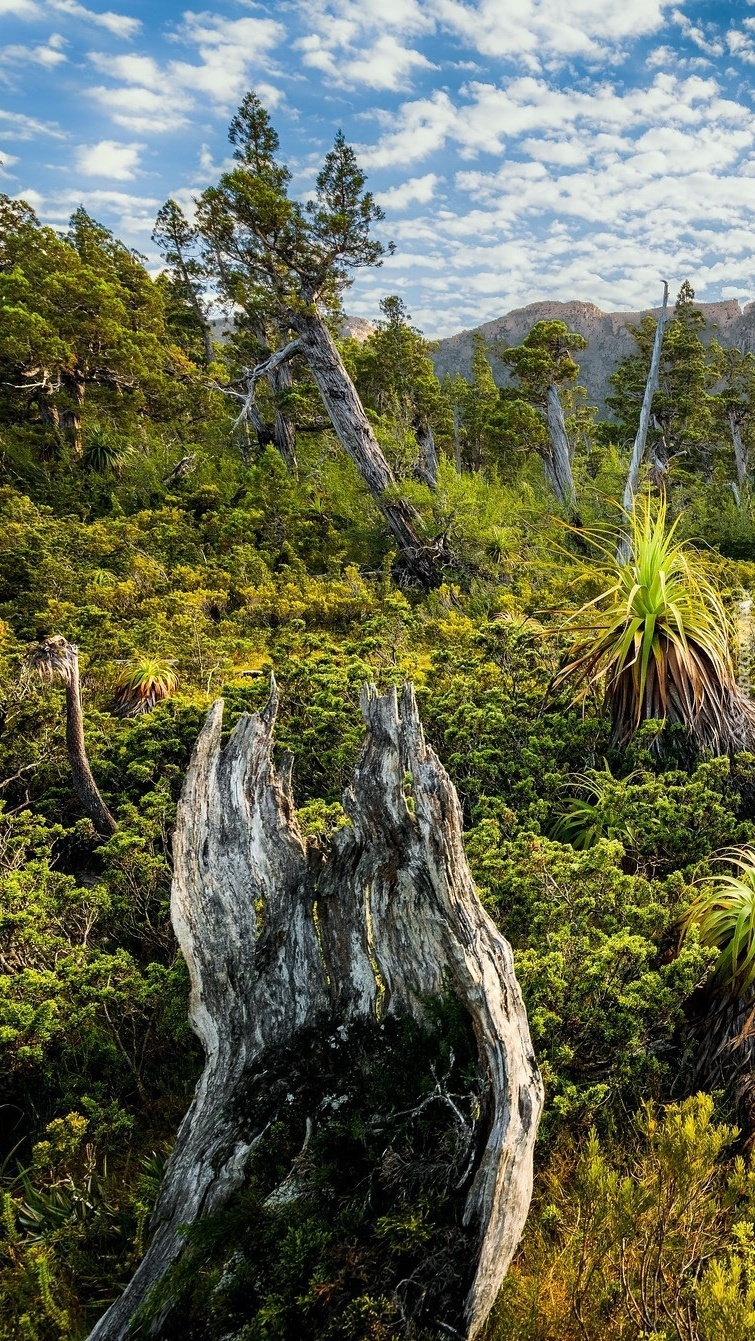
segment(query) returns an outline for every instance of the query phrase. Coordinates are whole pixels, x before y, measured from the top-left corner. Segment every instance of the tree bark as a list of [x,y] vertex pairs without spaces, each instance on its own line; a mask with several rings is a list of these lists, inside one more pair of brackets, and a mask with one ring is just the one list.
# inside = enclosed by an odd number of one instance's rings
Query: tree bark
[[77,648],[72,647],[74,654],[71,674],[66,684],[66,739],[75,790],[83,809],[92,821],[98,833],[108,837],[116,831],[117,823],[101,797],[90,768],[85,746]]
[[[298,467],[296,453],[296,425],[292,419],[276,406],[273,430],[273,442],[292,474],[296,475]],[[287,392],[293,385],[290,363],[286,361],[272,368],[269,376],[270,386],[274,396]]]
[[66,434],[76,455],[81,455],[83,450],[81,415],[85,399],[85,384],[82,378],[73,374],[62,378],[62,386],[69,402],[62,410],[60,414],[60,421],[61,427]]
[[396,481],[370,425],[355,388],[344,366],[332,337],[323,319],[313,310],[292,312],[289,319],[301,342],[301,351],[306,359],[334,428],[344,449],[355,464],[370,494],[380,510],[397,543],[403,561],[411,577],[426,589],[438,585],[440,578],[436,557],[421,532],[422,523],[414,508],[396,493]]
[[[645,449],[653,397],[657,387],[664,328],[666,320],[668,297],[668,283],[664,281],[664,291],[661,311],[656,331],[649,371],[644,393],[638,428],[635,440],[623,497],[622,507],[626,517],[631,516],[634,506],[634,501],[639,481],[639,473]],[[629,531],[625,527],[622,531],[617,550],[617,560],[621,563],[628,562],[631,550]]]
[[66,691],[66,744],[73,777],[74,788],[84,810],[101,836],[110,837],[116,830],[117,824],[101,797],[90,768],[85,745],[78,656],[78,648],[59,635],[53,635],[31,650],[27,663],[39,672],[42,678],[49,681],[63,680]]
[[[93,1329],[89,1341],[125,1341],[134,1311],[182,1250],[178,1228],[221,1206],[243,1179],[246,1160],[260,1134],[244,1116],[243,1083],[264,1050],[283,1048],[300,1030],[337,1017],[343,1023],[390,1014],[422,1015],[428,998],[453,989],[470,1015],[478,1041],[480,1070],[487,1080],[487,1136],[477,1158],[463,1213],[478,1250],[465,1310],[465,1338],[478,1337],[517,1244],[531,1196],[533,1149],[543,1096],[510,949],[481,906],[463,853],[460,802],[448,777],[423,735],[411,685],[382,697],[370,686],[361,695],[367,737],[344,803],[352,824],[339,831],[323,868],[300,836],[293,811],[289,764],[277,773],[271,760],[277,696],[274,687],[264,712],[241,718],[225,748],[221,749],[222,700],[213,706],[197,743],[180,801],[174,844],[173,923],[191,978],[190,1019],[205,1048],[206,1065],[169,1162],[152,1222],[153,1240],[128,1288]],[[413,811],[407,803],[406,780],[410,775]],[[262,930],[257,925],[255,908],[262,907]]]
[[734,410],[729,410],[728,417],[732,439],[737,473],[737,481],[741,496],[748,481],[749,473],[749,452],[742,439],[740,420]]
[[438,474],[438,457],[432,429],[429,423],[424,422],[414,431],[420,450],[420,455],[416,466],[415,472],[420,480],[434,490],[437,488]]
[[460,413],[458,405],[454,405],[453,410],[453,423],[454,453],[455,467],[458,475],[462,473],[462,462],[460,432]]
[[560,503],[572,513],[576,506],[576,492],[574,484],[571,461],[572,456],[565,425],[563,413],[556,385],[548,385],[546,413],[550,442],[550,456],[545,459],[546,475]]

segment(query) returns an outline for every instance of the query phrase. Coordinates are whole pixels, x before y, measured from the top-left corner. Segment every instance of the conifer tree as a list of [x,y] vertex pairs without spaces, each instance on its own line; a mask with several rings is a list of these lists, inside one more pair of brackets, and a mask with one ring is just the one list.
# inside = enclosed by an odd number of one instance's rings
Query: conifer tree
[[573,511],[577,503],[572,469],[573,449],[568,440],[559,390],[575,383],[580,372],[571,352],[585,349],[587,341],[581,335],[568,329],[566,323],[558,321],[540,321],[534,326],[521,345],[509,349],[499,346],[499,357],[512,370],[526,401],[538,410],[547,426],[548,438],[541,448],[547,479],[561,504]]
[[396,540],[405,566],[415,581],[430,586],[437,580],[436,566],[414,509],[396,493],[396,483],[335,344],[326,318],[339,312],[341,296],[354,270],[379,264],[390,249],[369,235],[371,227],[384,216],[365,186],[366,178],[340,130],[317,178],[314,197],[305,205],[289,196],[290,170],[278,160],[279,139],[257,95],[248,93],[228,131],[237,164],[200,197],[197,222],[204,241],[206,259],[224,296],[240,308],[251,323],[274,323],[282,336],[293,335],[249,374],[246,405],[253,406],[257,380],[274,372],[296,355],[305,359],[338,437],[360,473]]

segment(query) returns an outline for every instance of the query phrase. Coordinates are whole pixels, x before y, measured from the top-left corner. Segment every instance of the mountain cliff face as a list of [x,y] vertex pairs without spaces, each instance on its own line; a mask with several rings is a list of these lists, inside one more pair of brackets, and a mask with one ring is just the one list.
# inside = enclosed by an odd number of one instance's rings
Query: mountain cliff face
[[[500,386],[510,381],[508,372],[497,358],[491,346],[499,342],[507,348],[521,343],[536,322],[544,320],[561,320],[588,340],[588,347],[577,355],[581,370],[580,382],[587,388],[590,401],[604,410],[606,396],[610,389],[608,378],[623,358],[632,353],[635,347],[629,327],[648,314],[658,317],[660,308],[634,312],[606,313],[593,304],[576,301],[564,302],[545,301],[530,304],[471,330],[462,331],[439,342],[433,360],[437,375],[441,378],[448,373],[470,377],[474,334],[480,333],[488,346],[495,379]],[[743,310],[736,299],[698,305],[705,317],[707,338],[716,337],[724,346],[737,346],[746,352],[755,351],[755,303],[748,304]]]

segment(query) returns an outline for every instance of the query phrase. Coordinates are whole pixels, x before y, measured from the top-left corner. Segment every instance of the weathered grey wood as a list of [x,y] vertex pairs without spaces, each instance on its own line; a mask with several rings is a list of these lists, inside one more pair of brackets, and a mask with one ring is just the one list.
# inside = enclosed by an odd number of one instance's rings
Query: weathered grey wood
[[[477,1232],[479,1256],[466,1307],[466,1338],[479,1335],[522,1231],[531,1193],[533,1149],[543,1096],[509,946],[482,909],[464,856],[460,808],[453,784],[424,738],[411,685],[380,697],[372,686],[361,697],[367,737],[344,803],[352,823],[337,832],[324,866],[305,848],[295,822],[287,766],[277,773],[272,764],[272,731],[277,699],[275,687],[265,712],[241,719],[224,750],[220,748],[222,702],[212,708],[188,770],[174,840],[173,922],[191,977],[190,1019],[205,1048],[206,1065],[170,1161],[152,1222],[153,1241],[128,1288],[91,1333],[90,1341],[125,1341],[134,1310],[181,1250],[178,1227],[221,1205],[241,1180],[249,1152],[260,1133],[245,1126],[238,1088],[263,1050],[283,1045],[298,1031],[336,1013],[343,1022],[403,1011],[421,1017],[428,996],[454,989],[473,1020],[488,1097],[488,1135],[468,1193],[464,1221]],[[287,1196],[297,1195],[294,1176],[284,1181]],[[262,908],[262,927],[256,925],[255,907]]]
[[576,504],[576,492],[574,484],[572,468],[572,455],[566,430],[562,407],[556,386],[551,384],[547,391],[546,414],[550,443],[550,453],[545,458],[546,477],[562,505],[572,512]]
[[[196,745],[183,790],[174,837],[174,875],[171,908],[174,929],[189,970],[191,985],[189,1016],[205,1050],[205,1066],[170,1159],[152,1220],[152,1242],[128,1287],[93,1329],[90,1341],[119,1341],[128,1337],[130,1318],[181,1251],[178,1228],[221,1206],[242,1180],[247,1157],[260,1133],[244,1128],[233,1101],[242,1079],[259,1053],[272,1043],[281,1044],[327,1009],[327,987],[312,914],[313,888],[305,851],[295,820],[285,774],[281,778],[272,764],[272,733],[277,705],[275,685],[265,711],[241,718],[225,748],[221,749],[222,699],[213,706]],[[256,905],[264,907],[264,926],[257,927]]]
[[[669,286],[667,282],[663,281],[663,298],[660,316],[657,324],[650,366],[644,393],[638,428],[634,444],[622,502],[623,512],[627,518],[631,516],[639,481],[639,473],[645,450],[653,397],[657,388],[664,329],[666,322]],[[623,528],[617,550],[617,559],[621,564],[629,561],[631,546],[629,529]]]
[[414,471],[420,480],[434,490],[437,489],[439,461],[433,433],[429,423],[425,422],[417,427],[415,434],[420,450],[420,455]]
[[355,388],[344,366],[337,348],[325,322],[312,307],[290,313],[291,326],[298,334],[301,351],[305,357],[333,426],[344,449],[355,464],[371,496],[383,515],[396,541],[404,563],[415,580],[425,587],[437,585],[440,579],[436,557],[422,532],[422,520],[409,502],[398,494],[395,478],[375,436]]
[[749,451],[742,438],[741,425],[741,417],[735,409],[730,409],[728,415],[737,472],[737,482],[741,497],[749,478]]
[[[449,980],[470,1015],[477,1036],[482,1067],[490,1086],[490,1131],[467,1201],[464,1220],[479,1231],[479,1262],[466,1304],[467,1338],[475,1338],[485,1322],[519,1240],[528,1210],[532,1187],[532,1156],[544,1096],[510,948],[479,902],[463,847],[461,810],[455,789],[434,751],[425,742],[412,686],[406,685],[399,701],[395,689],[380,697],[372,685],[362,691],[362,708],[368,732],[352,785],[343,801],[352,823],[335,836],[330,879],[333,887],[347,887],[356,911],[366,902],[370,947],[384,988],[383,1012],[422,1014],[422,998],[442,993]],[[352,981],[365,982],[364,961],[355,960],[360,966]]]

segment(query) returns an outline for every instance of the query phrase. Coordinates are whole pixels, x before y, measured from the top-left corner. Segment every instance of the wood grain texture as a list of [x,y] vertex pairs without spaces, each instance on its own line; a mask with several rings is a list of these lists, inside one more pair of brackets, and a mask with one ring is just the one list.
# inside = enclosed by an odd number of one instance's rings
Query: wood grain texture
[[129,1286],[91,1333],[90,1341],[122,1341],[135,1310],[181,1250],[178,1228],[221,1206],[243,1179],[248,1154],[260,1134],[245,1119],[240,1089],[263,1051],[284,1046],[297,1032],[322,1022],[407,1013],[422,1019],[428,998],[453,990],[474,1023],[486,1096],[486,1131],[467,1196],[463,1221],[474,1230],[478,1253],[465,1311],[467,1341],[479,1336],[518,1242],[531,1200],[533,1147],[544,1096],[509,947],[481,906],[463,851],[461,811],[454,786],[423,735],[412,686],[380,696],[372,685],[361,694],[366,737],[344,804],[351,822],[337,833],[325,862],[303,842],[295,821],[287,763],[277,772],[271,760],[277,690],[262,713],[243,717],[221,749],[222,701],[214,704],[198,740],[183,789],[174,842],[173,923],[191,978],[190,1020],[205,1049],[205,1068],[171,1156],[152,1222],[152,1243]]

